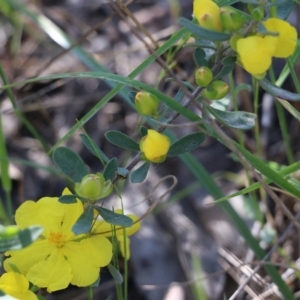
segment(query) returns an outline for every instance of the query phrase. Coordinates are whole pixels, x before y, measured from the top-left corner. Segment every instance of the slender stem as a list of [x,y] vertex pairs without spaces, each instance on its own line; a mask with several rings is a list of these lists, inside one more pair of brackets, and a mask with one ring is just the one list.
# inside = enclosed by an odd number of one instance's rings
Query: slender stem
[[[237,112],[238,110],[237,95],[235,91],[235,84],[233,75],[233,71],[232,73],[231,71],[228,77],[229,79],[229,83],[230,89],[232,93],[232,99],[234,110],[235,111]],[[240,131],[242,130],[238,130],[238,138],[239,144],[244,145],[244,137],[242,132]]]
[[287,58],[287,62],[291,76],[292,76],[293,82],[295,85],[297,92],[298,93],[300,93],[300,84],[296,73],[294,69],[292,60],[289,56],[289,58]]
[[[255,132],[255,139],[257,147],[257,153],[260,158],[262,155],[262,148],[260,139],[260,135],[259,122],[257,122],[256,121],[254,130]],[[254,92],[254,114],[258,115],[258,110],[259,92],[259,87],[258,82],[254,79],[253,78]]]
[[[286,119],[282,105],[277,101],[275,99],[275,103],[280,126],[281,132],[286,150],[287,158],[289,164],[291,164],[296,161],[295,160],[292,149],[291,145],[290,136],[288,130],[287,122]],[[275,77],[274,72],[272,68],[271,67],[269,72],[271,80],[271,81],[274,85],[276,80]]]
[[93,300],[93,288],[94,287],[90,286],[88,288],[88,300]]

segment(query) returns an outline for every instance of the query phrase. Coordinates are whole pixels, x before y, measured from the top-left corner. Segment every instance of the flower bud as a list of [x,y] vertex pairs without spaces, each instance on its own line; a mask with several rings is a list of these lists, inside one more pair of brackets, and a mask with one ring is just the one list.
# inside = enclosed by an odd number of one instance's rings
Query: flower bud
[[243,15],[231,7],[230,6],[220,7],[220,21],[222,25],[225,30],[234,31],[235,31],[241,28],[244,22],[244,18]]
[[231,48],[235,51],[237,51],[237,41],[242,38],[242,36],[238,34],[233,34],[235,35],[232,35],[229,41]]
[[220,20],[220,9],[218,5],[212,1],[210,0],[194,0],[193,5],[193,13],[194,17],[198,20],[200,26],[201,26],[208,29],[216,31],[222,31],[222,26]]
[[160,163],[164,161],[169,150],[171,144],[170,139],[166,136],[157,132],[157,131],[150,129],[149,128],[148,133],[148,134],[141,139],[140,144],[140,149],[142,153],[142,158],[151,162],[158,163]]
[[101,198],[103,198],[107,196],[111,193],[113,187],[110,180],[106,181],[105,182],[104,176],[100,173],[96,173],[98,174],[89,174],[83,177],[81,183],[76,183],[74,188],[77,195],[84,198],[91,200],[97,200]]
[[205,87],[211,82],[213,78],[213,74],[211,69],[207,67],[201,67],[195,71],[195,80],[197,85],[200,86]]
[[205,97],[211,100],[219,100],[225,97],[227,94],[229,90],[229,87],[224,81],[220,80],[214,80],[209,86],[204,89],[203,93],[204,97]]
[[16,236],[19,232],[19,227],[15,225],[11,225],[7,226],[0,225],[0,238],[10,238]]
[[154,116],[158,115],[158,109],[159,101],[157,97],[147,92],[141,91],[137,93],[135,99],[135,106],[138,112],[143,115]]
[[251,15],[254,20],[255,21],[259,21],[263,20],[264,16],[264,8],[261,6],[254,6],[253,4],[249,4],[247,7],[249,12],[250,12]]

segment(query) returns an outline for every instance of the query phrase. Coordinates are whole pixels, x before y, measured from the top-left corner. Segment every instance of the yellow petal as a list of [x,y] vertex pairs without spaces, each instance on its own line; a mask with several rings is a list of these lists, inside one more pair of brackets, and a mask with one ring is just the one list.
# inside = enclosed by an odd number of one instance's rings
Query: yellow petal
[[[128,260],[130,257],[130,242],[129,238],[122,236],[117,236],[118,242],[119,240],[119,245],[122,256]],[[126,248],[126,252],[125,254],[125,250]]]
[[0,290],[13,297],[20,300],[37,300],[37,296],[32,292],[28,290],[29,286],[29,283],[25,276],[21,274],[14,272],[9,272],[3,274],[0,279]]
[[296,47],[297,41],[297,33],[296,29],[287,22],[283,20],[276,18],[270,18],[263,22],[263,24],[268,31],[272,32],[279,33],[279,35],[275,37],[271,36],[265,36],[265,38],[268,42],[272,39],[276,39],[277,40],[277,44],[275,48],[275,52],[273,54],[274,57],[283,58],[285,58],[291,55],[294,51]]
[[98,279],[99,275],[100,267],[107,265],[110,261],[112,257],[112,248],[111,244],[105,237],[101,236],[93,236],[93,237],[84,239],[79,242],[68,242],[65,247],[62,248],[64,255],[67,259],[71,266],[73,274],[73,277],[71,281],[72,284],[77,286],[84,287],[92,284]]
[[9,264],[11,263],[15,265],[19,270],[22,274],[26,275],[29,269],[34,265],[40,261],[45,260],[48,255],[55,249],[55,245],[53,243],[49,243],[48,240],[38,240],[32,244],[27,247],[23,249],[12,251],[7,252],[7,254],[12,256],[4,261],[4,269],[7,271],[11,271],[12,269]]
[[51,292],[64,289],[70,284],[72,277],[72,270],[70,264],[64,257],[60,248],[56,248],[46,260],[41,261],[33,266],[29,271],[27,275],[29,281],[41,288],[47,288],[47,292]]
[[271,56],[273,52],[272,50],[273,48],[268,46],[263,38],[258,36],[251,36],[246,38],[242,38],[237,41],[237,51],[240,57],[240,59],[246,71],[252,74],[261,74],[268,70],[271,64],[272,60]]
[[64,209],[62,209],[62,204],[58,202],[58,198],[50,197],[45,197],[40,199],[40,200],[36,202],[30,201],[26,201],[17,209],[16,214],[16,222],[22,229],[30,225],[40,225],[44,227],[43,235],[47,236],[49,234],[49,230],[57,231],[60,228],[64,213]]

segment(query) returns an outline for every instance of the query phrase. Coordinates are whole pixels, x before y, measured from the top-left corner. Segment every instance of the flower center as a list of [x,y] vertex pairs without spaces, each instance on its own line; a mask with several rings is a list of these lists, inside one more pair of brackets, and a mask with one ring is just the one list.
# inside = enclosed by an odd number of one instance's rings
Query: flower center
[[65,243],[64,236],[61,232],[53,232],[51,231],[48,238],[49,241],[55,243],[57,247],[62,247],[64,244]]

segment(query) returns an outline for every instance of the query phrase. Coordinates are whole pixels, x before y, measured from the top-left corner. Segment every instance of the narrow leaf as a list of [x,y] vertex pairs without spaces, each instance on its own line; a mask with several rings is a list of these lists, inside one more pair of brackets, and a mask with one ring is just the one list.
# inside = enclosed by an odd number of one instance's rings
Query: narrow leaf
[[108,163],[109,159],[98,146],[97,144],[86,135],[84,134],[80,134],[81,139],[84,144],[91,153],[105,163],[105,164]]
[[133,183],[139,183],[144,181],[148,173],[149,167],[150,167],[150,163],[148,162],[146,162],[138,168],[132,172],[131,171],[130,177],[130,181]]
[[99,213],[102,218],[107,222],[113,225],[115,225],[125,227],[129,227],[133,225],[133,220],[129,217],[125,215],[119,214],[116,213],[108,209],[97,206],[94,206],[94,207]]
[[199,26],[185,18],[180,18],[179,21],[179,23],[191,32],[198,37],[200,37],[203,39],[213,41],[224,41],[229,40],[231,36],[229,34],[217,32],[218,31],[209,30],[205,28]]
[[61,203],[68,204],[76,203],[77,202],[76,197],[76,195],[62,195],[61,198],[60,196],[58,201]]
[[148,128],[144,126],[141,126],[140,129],[140,133],[141,137],[143,137],[147,135]]
[[273,96],[280,98],[284,100],[296,101],[300,101],[300,94],[296,94],[285,90],[278,87],[274,85],[269,81],[266,79],[262,79],[264,80],[259,81],[259,83],[263,89]]
[[232,65],[224,65],[220,71],[214,78],[215,79],[221,79],[227,75],[232,72],[235,66],[234,64]]
[[135,99],[137,92],[129,92],[128,95],[129,100],[133,103],[135,102]]
[[287,110],[299,121],[300,121],[300,112],[293,106],[287,101],[286,100],[282,100],[278,99],[280,102],[286,109]]
[[116,175],[118,167],[117,164],[117,160],[118,159],[114,158],[109,161],[104,170],[103,175],[105,179],[105,180],[109,180],[113,181]]
[[206,136],[204,133],[200,132],[196,132],[191,134],[190,134],[178,140],[174,143],[171,146],[167,155],[168,156],[175,156],[180,155],[193,150],[200,146],[204,141]]
[[117,285],[118,284],[122,284],[123,282],[123,278],[120,272],[111,264],[110,264],[107,266],[109,271],[111,275],[114,279]]
[[283,4],[282,5],[278,5],[276,11],[277,9],[277,18],[283,19],[283,20],[287,19],[290,14],[292,11],[294,7],[294,1],[290,0],[288,1],[287,1]]
[[113,144],[121,148],[127,149],[130,150],[139,151],[139,146],[135,141],[125,134],[119,131],[111,130],[113,131],[110,131],[106,132],[105,136],[108,141]]
[[87,207],[83,213],[76,222],[72,228],[72,232],[76,235],[87,233],[89,232],[92,226],[93,222],[93,206],[91,205],[87,206]]
[[220,121],[226,125],[230,127],[239,129],[244,130],[250,129],[254,127],[255,126],[255,122],[256,116],[255,114],[242,111],[234,111],[236,112],[228,111],[222,111],[214,108],[210,106],[206,106],[209,112]]
[[201,48],[196,48],[193,55],[194,56],[194,60],[198,67],[207,66],[208,68],[209,64],[206,58],[206,54],[204,50]]
[[59,147],[54,151],[53,156],[53,160],[57,167],[74,182],[81,182],[81,181],[84,176],[88,174],[88,170],[86,166],[80,156],[76,153],[68,148],[64,147]]
[[293,195],[297,198],[300,198],[300,191],[285,179],[277,172],[273,170],[269,167],[266,164],[243,147],[237,143],[234,142],[234,144],[238,149],[245,157],[254,168],[260,172],[265,176],[271,180],[280,187]]

